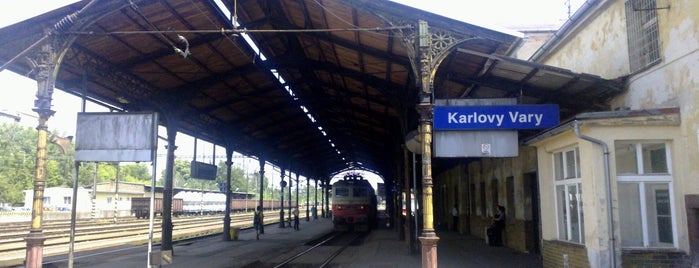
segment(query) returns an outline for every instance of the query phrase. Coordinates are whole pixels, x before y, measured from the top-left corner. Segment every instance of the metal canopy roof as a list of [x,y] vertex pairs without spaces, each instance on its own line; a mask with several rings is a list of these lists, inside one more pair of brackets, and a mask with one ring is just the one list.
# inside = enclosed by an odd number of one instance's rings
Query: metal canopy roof
[[[175,124],[179,131],[243,153],[262,157],[267,161],[312,178],[324,178],[347,168],[354,167],[375,171],[391,181],[400,162],[405,135],[416,128],[417,80],[410,47],[404,41],[413,42],[418,19],[428,21],[431,31],[443,30],[474,38],[462,44],[441,63],[434,84],[434,98],[489,98],[518,97],[521,103],[558,103],[561,108],[561,119],[593,108],[590,104],[601,103],[622,89],[618,83],[593,76],[508,58],[504,56],[520,43],[518,37],[457,21],[388,1],[368,0],[335,0],[225,1],[225,5],[241,24],[235,29],[213,1],[133,1],[98,2],[79,12],[90,1],[83,1],[1,29],[0,34],[0,62],[5,63],[43,37],[45,29],[53,29],[52,34],[64,38],[76,38],[62,59],[57,79],[57,88],[78,95],[85,91],[89,99],[127,111],[160,111],[166,125]],[[31,77],[35,75],[28,61],[18,60],[8,66],[12,71]],[[264,58],[244,40],[246,35],[255,42]],[[191,53],[185,57],[174,52],[174,48]]]

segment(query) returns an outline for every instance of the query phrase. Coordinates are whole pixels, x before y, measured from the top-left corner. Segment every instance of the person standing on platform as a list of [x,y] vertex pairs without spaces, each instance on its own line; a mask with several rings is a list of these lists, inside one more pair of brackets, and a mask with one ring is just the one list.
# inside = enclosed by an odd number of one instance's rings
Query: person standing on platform
[[497,210],[494,216],[493,221],[491,225],[487,230],[487,234],[489,239],[489,244],[492,246],[503,246],[502,236],[502,232],[505,228],[506,217],[505,212],[505,207],[498,205]]
[[294,219],[294,230],[300,230],[299,225],[299,213],[298,206],[296,206],[292,212]]
[[453,223],[453,229],[454,231],[458,231],[458,224],[459,214],[457,205],[455,204],[452,209]]
[[256,239],[259,240],[259,236],[262,223],[262,219],[263,215],[262,216],[261,206],[257,206],[257,208],[255,212],[254,213],[254,219],[253,221],[254,227],[256,231]]
[[315,205],[313,207],[312,205],[311,212],[312,216],[315,221],[317,218],[317,209]]

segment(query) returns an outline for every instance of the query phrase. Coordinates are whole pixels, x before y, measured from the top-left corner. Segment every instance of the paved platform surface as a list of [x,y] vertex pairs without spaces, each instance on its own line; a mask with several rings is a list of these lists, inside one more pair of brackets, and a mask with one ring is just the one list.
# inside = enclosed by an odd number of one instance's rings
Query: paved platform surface
[[[265,234],[260,235],[260,240],[255,239],[254,229],[242,230],[237,241],[223,241],[220,236],[175,244],[172,263],[162,267],[264,267],[269,262],[295,254],[306,242],[318,238],[332,230],[330,219],[320,219],[307,222],[302,218],[299,232],[289,228],[279,228],[278,224],[265,226]],[[490,247],[485,244],[484,240],[470,236],[445,231],[437,233],[440,239],[438,243],[438,267],[542,267],[539,257],[519,252],[503,247]],[[407,242],[398,240],[398,233],[392,229],[379,229],[371,232],[362,245],[349,247],[333,261],[332,267],[365,267],[386,268],[397,267],[402,268],[421,267],[421,257],[419,252],[410,254]],[[77,255],[73,267],[121,268],[134,267],[147,267],[147,247],[113,249],[109,252],[92,257]],[[65,263],[57,263],[46,267],[66,267]]]

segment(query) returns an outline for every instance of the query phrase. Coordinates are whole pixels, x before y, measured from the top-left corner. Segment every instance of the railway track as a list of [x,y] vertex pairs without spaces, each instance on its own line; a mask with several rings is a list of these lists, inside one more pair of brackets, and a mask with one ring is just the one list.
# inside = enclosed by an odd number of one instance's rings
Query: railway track
[[[120,220],[115,223],[111,220],[93,221],[86,220],[76,222],[74,245],[75,252],[127,245],[142,245],[148,243],[149,233],[149,220],[137,220],[129,218]],[[0,267],[8,267],[22,265],[26,254],[26,243],[24,239],[29,232],[29,223],[20,224],[0,224]],[[173,241],[222,233],[223,229],[222,223],[223,215],[199,216],[173,218]],[[46,239],[44,243],[43,256],[54,256],[68,253],[70,238],[70,222],[60,221],[62,222],[46,222],[42,227]],[[248,228],[252,226],[252,213],[231,214],[231,227]],[[155,219],[153,234],[153,243],[159,243],[161,236],[161,219]],[[272,217],[264,219],[266,224],[272,223],[276,220]]]
[[318,268],[329,267],[332,263],[332,261],[350,246],[360,244],[369,233],[341,232],[332,232],[324,237],[308,243],[309,247],[285,259],[279,263],[274,265],[269,265],[269,267],[279,268],[302,267],[320,267]]

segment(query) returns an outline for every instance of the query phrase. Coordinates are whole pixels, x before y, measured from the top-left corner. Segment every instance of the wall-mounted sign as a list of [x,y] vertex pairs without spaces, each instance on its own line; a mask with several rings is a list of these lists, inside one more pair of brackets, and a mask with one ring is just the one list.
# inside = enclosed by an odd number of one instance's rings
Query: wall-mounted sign
[[537,129],[553,127],[559,124],[559,112],[558,105],[552,104],[544,105],[504,105],[482,106],[435,106],[433,111],[434,113],[434,130],[459,130],[510,129]]

